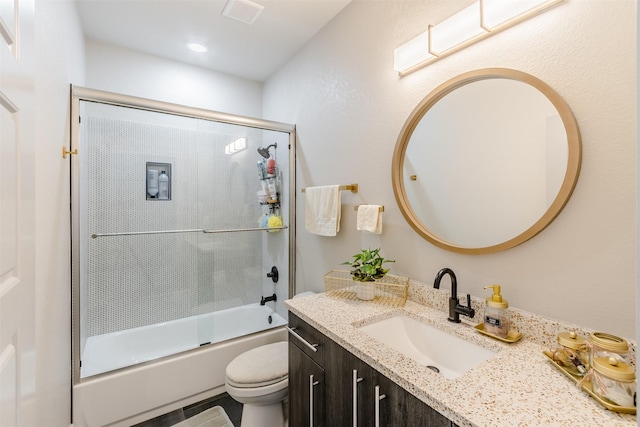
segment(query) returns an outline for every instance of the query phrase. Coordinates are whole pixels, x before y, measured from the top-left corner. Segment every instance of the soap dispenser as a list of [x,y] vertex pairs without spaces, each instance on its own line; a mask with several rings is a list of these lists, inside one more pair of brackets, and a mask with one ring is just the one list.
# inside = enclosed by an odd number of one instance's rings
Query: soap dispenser
[[486,305],[484,313],[484,330],[488,333],[505,339],[508,336],[510,324],[510,318],[508,310],[508,302],[502,298],[500,285],[493,285],[485,286],[484,289],[493,288],[493,293],[491,297],[486,298]]

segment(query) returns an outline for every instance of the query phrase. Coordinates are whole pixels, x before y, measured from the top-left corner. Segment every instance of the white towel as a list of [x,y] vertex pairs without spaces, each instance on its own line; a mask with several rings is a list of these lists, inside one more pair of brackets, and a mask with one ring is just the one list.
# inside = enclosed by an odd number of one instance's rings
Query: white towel
[[382,205],[359,205],[357,213],[357,231],[366,231],[378,234],[382,234],[382,217],[381,213],[382,209]]
[[306,197],[305,227],[309,233],[325,236],[335,236],[340,228],[341,203],[339,185],[332,185],[330,186],[308,187],[305,189]]

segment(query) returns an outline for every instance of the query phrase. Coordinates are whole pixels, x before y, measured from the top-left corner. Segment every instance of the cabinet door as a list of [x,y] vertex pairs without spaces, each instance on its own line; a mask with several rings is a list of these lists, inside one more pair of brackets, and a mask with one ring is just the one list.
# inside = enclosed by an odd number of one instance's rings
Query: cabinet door
[[[325,374],[326,382],[325,394],[326,398],[326,414],[327,426],[336,427],[375,427],[375,409],[376,385],[381,394],[387,395],[379,402],[380,426],[406,427],[406,424],[395,424],[395,419],[392,415],[396,413],[402,413],[402,406],[404,402],[404,390],[380,374],[367,364],[331,340],[327,340],[325,344],[326,352]],[[394,412],[389,408],[395,408]]]
[[[372,369],[375,372],[371,375],[375,383],[374,388],[374,392],[370,406],[373,407],[372,415],[374,420],[370,425],[375,425],[375,418],[378,417],[380,426],[391,427],[401,426],[406,427],[451,427],[452,425],[449,419],[439,413],[380,373]],[[378,406],[376,409],[376,397],[378,400]],[[377,396],[375,390],[376,385],[378,388]]]
[[362,373],[366,376],[364,381],[365,385],[362,395],[364,401],[361,406],[360,416],[365,426],[377,426],[394,427],[399,426],[408,427],[410,424],[403,422],[405,409],[406,397],[404,390],[399,387],[390,380],[373,369],[369,367],[369,371]]
[[353,426],[354,413],[354,402],[356,409],[358,406],[354,400],[354,369],[360,381],[355,383],[356,390],[355,397],[362,386],[362,377],[359,371],[361,365],[367,366],[362,361],[336,343],[331,340],[327,339],[325,343],[326,354],[325,357],[325,371],[326,386],[325,390],[327,414],[327,426],[336,427],[349,427]]
[[297,427],[309,426],[312,427],[322,427],[326,425],[324,417],[325,411],[325,374],[324,369],[317,364],[306,354],[294,344],[289,342],[289,425]]

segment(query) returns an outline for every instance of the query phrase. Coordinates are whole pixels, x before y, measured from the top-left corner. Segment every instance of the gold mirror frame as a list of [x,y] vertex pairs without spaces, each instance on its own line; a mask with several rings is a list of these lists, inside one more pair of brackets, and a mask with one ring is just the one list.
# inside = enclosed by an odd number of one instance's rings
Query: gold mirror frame
[[[392,161],[392,183],[396,201],[403,215],[411,227],[421,236],[438,247],[458,253],[479,255],[499,252],[521,244],[538,234],[554,220],[567,203],[576,185],[581,167],[581,140],[577,123],[567,103],[548,85],[539,79],[520,71],[501,68],[487,68],[464,73],[444,83],[433,90],[412,112],[405,123],[397,140]],[[558,194],[544,214],[532,225],[520,234],[502,243],[484,247],[466,247],[444,240],[435,234],[419,219],[409,203],[405,189],[403,174],[406,149],[417,125],[434,104],[451,92],[463,86],[477,81],[496,78],[511,79],[526,83],[536,88],[547,97],[559,113],[567,135],[568,152],[567,169]]]

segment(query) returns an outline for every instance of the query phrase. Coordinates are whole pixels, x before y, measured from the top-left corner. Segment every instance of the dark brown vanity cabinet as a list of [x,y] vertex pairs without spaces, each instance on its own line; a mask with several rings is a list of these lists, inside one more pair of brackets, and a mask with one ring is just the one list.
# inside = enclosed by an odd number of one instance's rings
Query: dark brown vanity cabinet
[[328,426],[325,422],[325,407],[326,385],[324,364],[326,351],[325,347],[326,337],[296,316],[290,313],[289,318],[289,418],[289,426],[313,426],[317,427]]
[[290,410],[289,427],[315,426],[337,427],[341,426],[434,427],[456,427],[449,420],[339,345],[319,332],[293,314],[289,313],[289,326],[294,331],[289,333],[289,404]]

